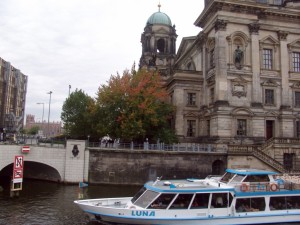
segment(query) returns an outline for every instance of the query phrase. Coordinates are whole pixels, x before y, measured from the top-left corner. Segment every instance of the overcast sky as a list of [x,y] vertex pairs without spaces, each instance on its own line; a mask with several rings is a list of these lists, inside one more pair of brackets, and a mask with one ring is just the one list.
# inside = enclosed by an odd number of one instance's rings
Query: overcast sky
[[[38,102],[44,103],[44,121],[48,119],[49,96],[48,92],[53,91],[50,110],[50,121],[60,121],[60,115],[63,103],[68,96],[70,84],[72,93],[76,88],[81,89],[91,97],[95,97],[98,87],[118,72],[122,74],[125,69],[130,69],[134,62],[138,65],[142,51],[140,38],[149,17],[158,10],[159,0],[0,0],[0,57],[9,62],[29,78],[26,102],[25,114],[33,114],[38,121],[42,119],[43,107]],[[161,6],[161,11],[167,14],[176,28],[178,36],[177,41],[177,50],[183,37],[194,36],[202,30],[193,24],[204,8],[204,0],[160,0]]]

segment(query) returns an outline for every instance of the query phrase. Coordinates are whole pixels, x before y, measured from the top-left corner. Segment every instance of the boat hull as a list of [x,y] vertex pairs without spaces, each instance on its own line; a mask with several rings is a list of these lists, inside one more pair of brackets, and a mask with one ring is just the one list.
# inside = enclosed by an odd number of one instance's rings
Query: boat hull
[[278,224],[300,222],[300,210],[283,211],[278,213],[257,212],[247,213],[237,213],[234,215],[227,214],[226,216],[213,216],[203,210],[190,210],[189,214],[181,210],[143,210],[126,208],[125,205],[126,199],[114,199],[118,204],[103,205],[99,206],[81,203],[80,201],[75,201],[82,210],[98,219],[102,221],[120,224],[129,224],[152,225],[211,225],[258,224]]
[[149,181],[132,197],[122,198],[89,199],[85,200],[75,201],[82,210],[99,220],[118,224],[162,225],[236,225],[259,224],[277,224],[300,223],[300,176],[282,175],[279,176],[276,172],[253,169],[227,169],[225,174],[221,177],[209,176],[204,179],[197,179],[189,178],[185,180],[163,180]]

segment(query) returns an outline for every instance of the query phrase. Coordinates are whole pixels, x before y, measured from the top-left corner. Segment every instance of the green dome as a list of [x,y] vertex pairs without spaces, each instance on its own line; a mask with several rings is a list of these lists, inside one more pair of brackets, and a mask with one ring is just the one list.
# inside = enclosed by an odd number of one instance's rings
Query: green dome
[[172,24],[171,20],[167,14],[166,16],[166,14],[159,11],[160,12],[156,12],[151,15],[148,20],[146,25],[149,24],[153,25],[156,24],[162,24],[170,26],[172,26]]

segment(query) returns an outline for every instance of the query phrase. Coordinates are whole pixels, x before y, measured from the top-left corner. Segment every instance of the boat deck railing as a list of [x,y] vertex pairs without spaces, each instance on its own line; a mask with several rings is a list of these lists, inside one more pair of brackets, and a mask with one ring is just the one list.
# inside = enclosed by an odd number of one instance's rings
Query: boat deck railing
[[125,208],[128,202],[129,199],[130,201],[130,198],[109,198],[105,199],[98,199],[84,200],[80,201],[85,203],[84,204],[96,206],[106,207],[115,208]]
[[236,192],[270,192],[287,191],[300,190],[300,184],[295,183],[290,181],[285,181],[283,182],[247,182],[236,184],[235,187]]

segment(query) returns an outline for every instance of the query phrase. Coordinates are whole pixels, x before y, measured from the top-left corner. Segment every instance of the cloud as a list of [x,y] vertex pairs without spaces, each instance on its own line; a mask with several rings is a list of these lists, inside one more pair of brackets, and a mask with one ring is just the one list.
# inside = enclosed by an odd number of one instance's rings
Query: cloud
[[[51,120],[60,120],[60,113],[64,101],[68,96],[69,84],[73,85],[71,90],[81,89],[94,98],[98,87],[109,79],[111,74],[121,73],[126,69],[130,69],[134,62],[138,65],[141,54],[141,47],[140,38],[149,17],[158,10],[157,2],[146,0],[24,0],[0,0],[0,27],[1,31],[0,42],[0,57],[9,62],[28,76],[29,80],[26,104],[26,114],[33,114],[38,118],[42,111],[41,106],[35,103],[44,101],[46,113],[49,100],[48,91],[53,91],[51,103]],[[167,13],[176,27],[178,36],[177,43],[177,48],[183,36],[197,35],[200,30],[193,25],[203,8],[203,1],[193,0],[184,1],[168,0],[161,0],[161,11]]]

